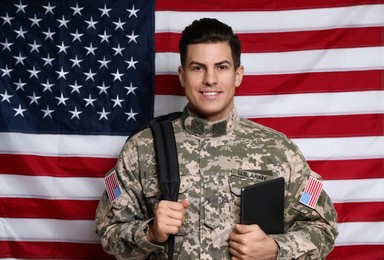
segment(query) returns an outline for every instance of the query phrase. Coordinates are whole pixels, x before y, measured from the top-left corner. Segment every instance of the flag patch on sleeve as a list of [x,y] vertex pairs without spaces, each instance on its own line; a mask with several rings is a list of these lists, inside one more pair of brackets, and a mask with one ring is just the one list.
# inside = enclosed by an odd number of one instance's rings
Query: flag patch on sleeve
[[120,187],[118,181],[116,173],[116,171],[112,171],[107,177],[106,175],[105,182],[106,189],[110,202],[112,203],[116,200],[122,195]]
[[322,190],[323,183],[316,179],[312,177],[310,177],[303,193],[299,202],[313,209],[314,209],[316,205]]

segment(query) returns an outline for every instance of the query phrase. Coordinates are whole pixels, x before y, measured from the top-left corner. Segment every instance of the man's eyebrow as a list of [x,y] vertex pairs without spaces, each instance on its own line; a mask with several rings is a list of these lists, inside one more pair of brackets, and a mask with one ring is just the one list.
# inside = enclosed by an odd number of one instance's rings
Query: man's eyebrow
[[[218,66],[216,65],[230,64],[231,66],[231,62],[227,60],[223,60],[223,61],[216,62],[215,65]],[[201,63],[197,61],[192,61],[188,64],[191,65],[207,66],[203,63]]]

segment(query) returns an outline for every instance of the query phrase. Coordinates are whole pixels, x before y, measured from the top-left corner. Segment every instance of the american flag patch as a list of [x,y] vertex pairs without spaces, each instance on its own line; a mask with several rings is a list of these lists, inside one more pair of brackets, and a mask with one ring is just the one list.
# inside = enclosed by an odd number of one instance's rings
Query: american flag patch
[[301,197],[300,202],[300,203],[314,209],[316,205],[322,190],[323,183],[316,179],[312,177],[310,177],[308,181],[307,185]]
[[116,171],[112,171],[105,179],[105,183],[106,189],[110,202],[112,203],[122,195],[120,187],[118,181],[116,173]]

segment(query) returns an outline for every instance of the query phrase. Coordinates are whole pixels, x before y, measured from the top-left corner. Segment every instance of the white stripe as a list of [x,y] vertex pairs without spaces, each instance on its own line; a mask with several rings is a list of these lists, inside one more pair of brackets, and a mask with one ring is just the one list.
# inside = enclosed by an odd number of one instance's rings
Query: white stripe
[[[384,158],[384,136],[370,136],[368,137],[329,138],[304,138],[292,139],[300,148],[307,160],[351,159]],[[24,150],[28,150],[28,154],[43,154],[51,156],[65,156],[69,153],[64,148],[59,151],[55,151],[48,147],[44,144],[40,144],[36,139],[34,134],[28,134],[29,139],[34,140],[28,143],[8,143],[0,142],[0,153],[25,154]],[[120,151],[118,147],[123,146],[124,142],[115,136],[104,136],[105,140],[102,140],[106,143],[118,143],[117,147],[111,146],[103,147],[103,154],[110,158],[117,158]],[[92,145],[79,149],[78,153],[72,153],[73,156],[81,157],[85,154],[89,157],[100,157],[98,151],[94,151],[90,148],[86,149]],[[45,137],[47,144],[52,137],[53,141],[58,137],[49,135]],[[6,136],[11,136],[16,139],[19,133],[7,133]],[[75,145],[70,139],[77,136],[70,135],[65,137],[69,142]],[[97,142],[101,139],[97,138],[96,140],[88,140],[91,142]],[[73,146],[68,148],[72,151],[74,150]],[[5,137],[4,132],[0,137]],[[6,149],[4,152],[4,144]]]
[[[247,118],[274,117],[301,116],[326,115],[371,114],[384,113],[384,91],[362,91],[358,92],[323,93],[307,94],[266,95],[254,96],[235,96],[235,102],[236,108],[240,116]],[[155,116],[161,115],[176,111],[181,111],[187,102],[185,96],[161,95],[155,95]]]
[[323,181],[324,185],[324,189],[329,195],[334,203],[355,202],[377,202],[379,201],[384,202],[384,178],[380,178],[376,179],[365,179],[345,180],[341,180]]
[[384,158],[384,136],[370,136],[368,137],[324,138],[302,138],[292,139],[292,141],[296,143],[308,161],[309,160],[338,160],[359,159],[380,158]]
[[[251,54],[249,53],[243,53],[240,58],[245,69],[245,75],[287,74],[290,73],[316,72],[341,71],[354,71],[376,69],[384,69],[384,47],[365,47],[363,48],[347,48],[320,50],[311,50],[284,52],[262,53]],[[156,53],[155,64],[155,72],[157,75],[168,74],[176,75],[180,60],[179,54],[167,52]]]
[[[40,219],[1,218],[0,221],[2,229],[0,233],[0,241],[17,241],[34,241],[41,242],[45,241],[94,243],[100,243],[98,238],[95,234],[95,226],[94,221],[68,220]],[[347,245],[356,245],[373,244],[382,245],[384,240],[384,222],[351,222],[347,223],[339,223],[338,226],[340,233],[336,240],[336,246]]]
[[75,200],[99,200],[105,188],[103,178],[64,178],[41,176],[29,176],[1,174],[0,177],[0,197],[29,198],[58,199],[68,200],[68,199]]
[[11,241],[34,241],[41,242],[45,241],[52,242],[69,242],[92,243],[101,243],[95,232],[95,224],[93,220],[68,220],[46,219],[42,219],[30,218],[26,219],[14,218],[0,218],[0,225],[1,229],[0,236],[0,241],[8,240]]
[[180,32],[195,19],[199,19],[203,17],[209,17],[216,18],[231,26],[236,33],[270,32],[302,30],[316,30],[349,27],[382,26],[384,22],[384,5],[359,5],[349,7],[323,8],[297,10],[277,11],[257,11],[251,12],[247,11],[241,12],[190,12],[160,11],[156,11],[155,32]]
[[376,245],[384,245],[384,222],[350,222],[346,223],[339,223],[338,226],[340,233],[335,242],[336,246],[359,245],[367,245],[371,244]]
[[[0,197],[9,198],[38,198],[64,200],[99,200],[105,189],[103,179],[101,178],[70,178],[38,177],[1,174],[0,177],[0,188],[1,192]],[[324,188],[335,203],[350,202],[367,202],[384,201],[384,179],[359,179],[357,180],[330,180],[324,181]]]
[[64,135],[42,134],[9,133],[8,133],[0,133],[0,153],[19,154],[29,154],[53,156],[57,155],[64,156],[77,156],[90,157],[115,158],[119,153],[127,138],[123,136],[111,136],[111,137],[100,135]]

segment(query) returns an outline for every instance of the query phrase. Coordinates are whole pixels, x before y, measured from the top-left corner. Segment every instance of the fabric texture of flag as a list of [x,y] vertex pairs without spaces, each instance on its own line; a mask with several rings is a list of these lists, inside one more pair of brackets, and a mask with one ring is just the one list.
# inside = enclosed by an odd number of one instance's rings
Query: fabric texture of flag
[[300,200],[300,204],[301,203],[312,208],[315,208],[316,205],[319,197],[321,193],[323,184],[319,181],[315,179],[312,177],[310,177],[304,190],[302,196]]
[[181,31],[196,18],[214,17],[232,26],[242,43],[242,63],[246,69],[243,83],[236,91],[235,104],[240,115],[285,133],[299,146],[313,170],[323,176],[323,188],[331,196],[338,213],[340,234],[328,259],[382,259],[384,252],[384,6],[383,0],[332,0],[288,1],[240,0],[236,1],[168,0],[151,1],[137,0],[62,0],[8,0],[0,2],[0,218],[0,258],[22,259],[111,259],[103,251],[95,234],[94,213],[104,188],[104,176],[112,168],[127,137],[151,117],[181,110],[186,103],[177,75],[179,63],[178,42]]

